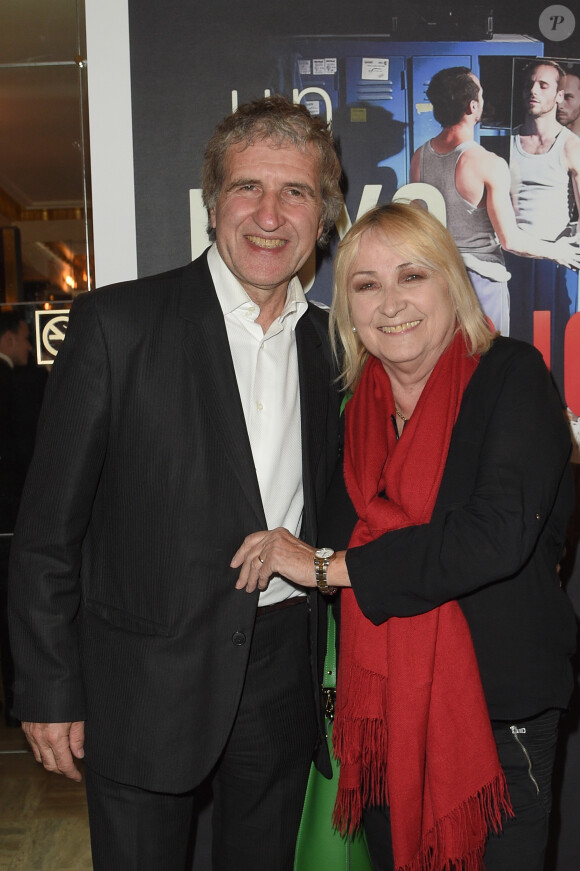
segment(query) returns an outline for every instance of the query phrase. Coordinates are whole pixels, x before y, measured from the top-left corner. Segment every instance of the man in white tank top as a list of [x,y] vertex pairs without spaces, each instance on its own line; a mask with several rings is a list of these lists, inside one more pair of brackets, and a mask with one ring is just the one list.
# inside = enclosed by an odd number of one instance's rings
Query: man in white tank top
[[[525,116],[522,125],[514,130],[511,142],[510,166],[512,182],[512,197],[517,224],[524,232],[548,241],[561,240],[563,234],[570,234],[568,192],[570,184],[577,208],[580,203],[580,140],[557,121],[557,111],[564,98],[564,74],[558,64],[548,59],[537,59],[526,68],[522,93]],[[577,308],[578,278],[563,268],[575,264],[539,268],[534,262],[523,262],[518,258],[509,258],[508,267],[512,273],[510,288],[513,325],[515,306],[517,311],[518,332],[513,335],[533,342],[533,311],[548,310],[551,315],[552,373],[561,387],[563,379],[563,334],[568,318]],[[578,251],[578,236],[570,239]]]
[[461,252],[471,280],[484,310],[503,335],[509,334],[509,298],[507,281],[510,276],[505,266],[502,248],[526,257],[541,257],[572,266],[580,263],[580,253],[567,239],[552,244],[532,237],[518,228],[510,199],[510,175],[507,163],[474,141],[475,127],[481,121],[483,106],[483,93],[479,79],[466,67],[454,67],[439,71],[430,82],[427,95],[433,106],[434,116],[443,128],[440,134],[418,149],[411,161],[411,181],[431,184],[440,191],[446,203],[447,225]]
[[512,196],[518,226],[551,241],[557,238],[568,226],[567,194],[569,178],[571,179],[577,206],[580,201],[579,187],[580,175],[580,141],[557,120],[556,113],[564,98],[564,73],[554,61],[540,60],[528,66],[523,90],[524,108],[526,113],[523,124],[513,131],[510,163],[512,178]]

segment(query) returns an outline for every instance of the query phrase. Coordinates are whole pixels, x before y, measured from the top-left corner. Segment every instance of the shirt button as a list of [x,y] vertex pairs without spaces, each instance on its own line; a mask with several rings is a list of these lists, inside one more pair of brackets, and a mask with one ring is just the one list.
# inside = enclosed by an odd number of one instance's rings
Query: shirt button
[[236,631],[232,637],[232,641],[235,646],[243,646],[246,641],[246,635],[242,632]]
[[257,407],[258,411],[262,411],[263,409],[263,404],[261,402],[257,402]]

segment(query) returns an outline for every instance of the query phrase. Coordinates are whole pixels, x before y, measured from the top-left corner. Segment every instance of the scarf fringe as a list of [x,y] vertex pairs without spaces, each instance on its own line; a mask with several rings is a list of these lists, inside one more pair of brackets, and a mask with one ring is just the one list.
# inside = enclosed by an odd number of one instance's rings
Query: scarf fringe
[[[387,763],[388,733],[385,718],[380,716],[362,718],[354,713],[362,711],[369,698],[382,699],[386,696],[386,678],[353,664],[349,677],[348,705],[343,709],[338,709],[333,729],[333,752],[341,767],[341,774],[333,816],[334,825],[344,834],[354,834],[361,824],[363,806],[376,804],[388,804]],[[349,782],[349,773],[354,770],[357,775],[357,788],[352,788]]]
[[424,835],[416,855],[411,862],[396,866],[396,871],[481,871],[487,837],[492,832],[496,833],[501,830],[504,817],[515,817],[509,798],[505,777],[503,770],[498,776],[445,817],[439,819],[434,827]]
[[360,827],[363,809],[362,796],[360,789],[352,788],[346,789],[340,786],[332,816],[332,821],[333,827],[337,829],[343,837],[354,835]]
[[[355,721],[361,718],[361,705],[367,716],[381,718],[383,707],[386,703],[387,683],[386,676],[376,671],[372,671],[357,663],[351,663],[348,669],[343,669],[342,675],[342,691],[337,694],[336,715],[336,722],[349,721]],[[368,705],[374,699],[374,706],[369,712]]]
[[[388,788],[386,759],[387,747],[387,736],[386,723],[382,719],[360,720],[348,721],[348,729],[333,731],[333,744],[335,755],[340,763],[343,776],[339,783],[336,802],[333,817],[334,823],[344,836],[347,832],[353,834],[359,827],[362,816],[362,807],[374,804],[388,804]],[[354,768],[360,775],[357,788],[353,789],[348,783],[348,767]],[[362,749],[362,756],[357,760],[348,758],[354,745]],[[386,761],[377,766],[377,757]]]

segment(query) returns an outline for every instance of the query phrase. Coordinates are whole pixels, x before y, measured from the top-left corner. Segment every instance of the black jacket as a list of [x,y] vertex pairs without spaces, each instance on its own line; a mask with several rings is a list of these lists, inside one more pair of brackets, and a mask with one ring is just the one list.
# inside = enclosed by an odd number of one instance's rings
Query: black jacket
[[[24,493],[12,549],[11,596],[13,646],[17,669],[14,706],[20,719],[41,722],[86,721],[86,753],[96,771],[115,780],[159,791],[183,792],[197,785],[214,766],[230,732],[243,687],[259,596],[233,589],[237,574],[228,563],[247,534],[267,527],[223,317],[204,256],[182,269],[92,292],[74,302],[66,337],[53,368],[40,424],[37,447]],[[304,502],[302,537],[315,542],[317,517],[336,458],[338,407],[327,335],[327,314],[311,305],[296,327],[301,404]],[[310,606],[316,611],[319,594],[313,593]]]
[[[491,718],[499,720],[532,716],[550,707],[566,708],[573,684],[569,658],[574,653],[576,626],[572,608],[560,585],[557,570],[573,500],[572,476],[568,461],[572,441],[559,400],[540,354],[531,345],[500,337],[483,357],[465,392],[453,432],[445,470],[431,522],[394,531],[367,545],[347,550],[347,566],[357,601],[364,614],[377,625],[390,617],[420,614],[448,600],[458,600],[470,626]],[[344,547],[346,532],[356,520],[343,483],[336,481],[321,520],[327,545]],[[334,521],[338,539],[328,538]]]

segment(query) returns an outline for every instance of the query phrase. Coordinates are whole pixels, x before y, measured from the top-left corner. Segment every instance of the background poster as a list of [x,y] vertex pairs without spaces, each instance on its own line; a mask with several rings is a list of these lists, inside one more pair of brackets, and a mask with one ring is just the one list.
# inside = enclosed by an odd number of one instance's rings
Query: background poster
[[[533,57],[580,58],[580,15],[572,15],[573,4],[565,6],[518,0],[493,9],[484,4],[363,0],[296,0],[285,7],[258,0],[239,6],[228,0],[216,0],[210,5],[172,0],[128,0],[138,274],[143,276],[184,264],[207,247],[204,213],[199,199],[200,169],[204,146],[216,123],[238,104],[263,95],[266,90],[299,94],[312,111],[333,119],[345,174],[346,211],[341,232],[360,212],[378,202],[388,202],[409,180],[409,165],[413,150],[440,131],[424,94],[430,78],[438,68],[468,65],[481,79],[486,107],[478,135],[482,145],[509,159],[509,134],[517,119],[517,78],[523,59]],[[578,688],[565,727],[566,737],[560,754],[549,868],[570,871],[580,867],[580,846],[576,831],[580,810],[580,707]],[[566,319],[551,336],[551,349],[547,351],[545,330],[536,339],[550,365],[553,353],[561,355],[559,386],[568,406],[580,415],[580,335],[576,278]],[[305,280],[312,300],[330,302],[332,248],[309,265]],[[580,532],[579,506],[571,528],[571,542],[561,576],[580,614],[580,572],[575,548]]]

